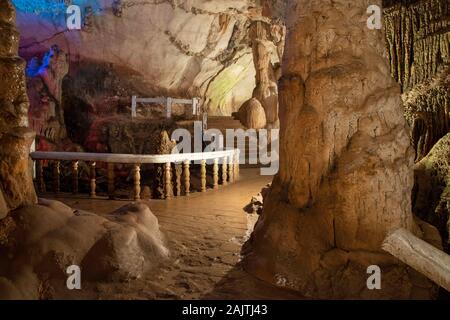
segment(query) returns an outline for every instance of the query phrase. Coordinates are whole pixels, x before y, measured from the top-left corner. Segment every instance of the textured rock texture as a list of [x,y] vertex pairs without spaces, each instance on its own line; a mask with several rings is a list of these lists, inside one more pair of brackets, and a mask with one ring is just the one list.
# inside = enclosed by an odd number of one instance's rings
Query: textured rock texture
[[40,200],[38,205],[21,208],[11,213],[8,217],[0,222],[0,234],[4,236],[0,242],[0,263],[2,267],[0,271],[0,299],[40,299],[63,298],[71,294],[66,286],[67,268],[72,265],[78,265],[81,269],[82,282],[97,281],[124,281],[139,278],[146,272],[154,268],[169,255],[159,228],[157,219],[145,204],[130,204],[104,217],[91,213],[74,210],[57,201]]
[[[369,30],[366,26],[366,8],[372,4],[382,5],[379,1],[351,0],[335,1],[302,0],[287,2],[286,21],[288,32],[282,78],[280,82],[280,172],[275,179],[252,238],[245,248],[247,270],[272,283],[298,290],[309,297],[332,298],[406,298],[416,296],[429,297],[432,291],[429,283],[383,251],[381,245],[386,233],[397,228],[414,229],[410,196],[413,183],[413,154],[403,113],[398,85],[391,77],[382,32]],[[383,271],[383,290],[368,290],[366,284],[368,267],[374,264],[380,266]],[[427,289],[420,289],[421,282],[426,284]]]
[[400,1],[392,0],[385,3],[384,17],[386,28],[386,36],[392,76],[402,85],[406,119],[411,129],[411,138],[416,155],[414,159],[418,162],[415,173],[414,204],[414,212],[437,227],[444,239],[448,239],[447,218],[447,211],[445,207],[448,197],[442,172],[446,160],[438,157],[446,156],[445,146],[450,126],[450,5],[447,0],[436,0]]
[[[240,121],[245,127],[253,129],[261,129],[266,127],[267,121],[266,114],[265,110],[261,104],[256,98],[252,98],[242,105],[238,113],[238,117]],[[278,99],[277,102],[278,104]]]
[[439,229],[444,240],[444,247],[448,253],[449,248],[450,202],[450,133],[438,141],[427,155],[415,165],[415,185],[413,195],[413,211],[419,217],[435,226]]
[[450,70],[450,5],[448,0],[430,0],[408,1],[389,0],[385,2],[384,18],[386,29],[386,37],[392,75],[401,84],[404,94],[403,98],[406,106],[406,115],[412,130],[412,139],[416,152],[416,160],[418,161],[426,156],[436,142],[448,132],[450,120],[448,116],[450,96],[450,89],[448,77]]
[[279,127],[279,118],[278,88],[277,83],[281,76],[281,61],[284,51],[286,31],[285,26],[277,20],[262,19],[252,23],[249,30],[249,34],[253,51],[253,59],[255,64],[256,74],[256,87],[253,92],[253,98],[260,102],[265,111],[265,115],[267,124],[270,128]]
[[[32,1],[30,6],[23,6],[18,16],[18,25],[22,35],[20,51],[22,56],[29,58],[42,54],[55,44],[70,55],[71,75],[79,78],[78,73],[86,69],[88,65],[103,66],[106,71],[113,74],[113,78],[131,84],[125,92],[119,92],[128,98],[133,94],[144,96],[153,96],[166,95],[181,97],[200,96],[204,101],[204,108],[214,115],[230,115],[252,96],[252,92],[255,87],[255,72],[252,48],[249,42],[247,30],[254,18],[261,15],[261,10],[254,0],[228,0],[214,1],[200,0],[192,1],[188,0],[138,1],[124,0],[115,2],[103,0],[96,2],[96,6],[83,5],[82,10],[86,12],[81,31],[67,31],[63,12],[34,14]],[[83,100],[97,98],[86,92],[81,96]]]
[[0,219],[5,217],[8,211],[24,205],[36,203],[36,197],[32,181],[29,157],[30,148],[35,134],[28,127],[27,113],[29,105],[25,86],[24,61],[17,56],[19,35],[15,27],[15,9],[9,1],[1,0],[0,6],[0,125]]
[[45,55],[41,61],[34,57],[27,66],[27,90],[30,102],[29,115],[29,119],[30,127],[36,132],[37,144],[37,150],[67,150],[71,143],[67,138],[67,134],[64,117],[64,112],[62,104],[62,82],[64,77],[68,74],[69,68],[68,56],[56,46],[53,46]]
[[411,134],[413,145],[416,151],[416,160],[418,161],[422,159],[440,139],[450,131],[450,67],[445,67],[437,75],[421,84],[418,85],[403,95],[403,99],[405,104],[405,112],[406,118],[412,130]]

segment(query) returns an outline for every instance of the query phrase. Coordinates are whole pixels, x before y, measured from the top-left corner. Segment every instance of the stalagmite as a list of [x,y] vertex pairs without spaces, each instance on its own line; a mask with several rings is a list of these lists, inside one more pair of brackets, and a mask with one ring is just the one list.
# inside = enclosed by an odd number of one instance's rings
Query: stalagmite
[[[286,19],[287,35],[282,77],[279,83],[280,99],[280,172],[275,178],[262,215],[249,242],[244,246],[246,270],[271,283],[297,290],[308,297],[333,298],[407,298],[413,295],[416,287],[412,278],[408,277],[408,268],[382,251],[381,245],[388,232],[401,228],[411,230],[415,227],[412,218],[410,197],[413,181],[413,154],[403,113],[399,87],[391,77],[382,31],[367,28],[367,8],[371,5],[381,5],[381,1],[351,0],[337,1],[309,0],[287,1]],[[370,290],[366,287],[367,269],[371,265],[378,265],[384,272],[383,290]],[[428,298],[433,294],[431,289],[423,295]]]

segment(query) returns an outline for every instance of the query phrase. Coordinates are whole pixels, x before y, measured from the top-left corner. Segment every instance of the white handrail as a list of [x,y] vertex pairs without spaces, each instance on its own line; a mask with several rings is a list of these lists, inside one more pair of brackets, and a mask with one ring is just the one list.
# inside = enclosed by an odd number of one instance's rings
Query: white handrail
[[239,159],[240,149],[232,149],[234,150],[217,151],[213,152],[191,153],[168,154],[158,155],[146,155],[124,154],[96,153],[70,152],[46,152],[40,151],[30,153],[32,160],[49,160],[72,161],[95,161],[109,163],[140,164],[153,164],[176,163],[181,163],[187,161],[193,161],[217,159],[228,157]]
[[146,98],[140,98],[136,96],[132,96],[132,110],[131,114],[132,118],[137,117],[137,103],[164,104],[166,105],[166,117],[171,119],[172,113],[172,104],[179,104],[192,105],[192,115],[200,115],[199,104],[200,98],[184,99],[180,99],[168,97]]

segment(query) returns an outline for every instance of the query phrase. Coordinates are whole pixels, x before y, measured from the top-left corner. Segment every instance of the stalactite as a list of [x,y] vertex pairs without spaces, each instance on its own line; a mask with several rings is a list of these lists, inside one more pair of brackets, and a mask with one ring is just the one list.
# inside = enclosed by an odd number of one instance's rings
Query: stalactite
[[437,141],[449,132],[450,120],[448,115],[450,95],[448,76],[450,65],[450,17],[448,0],[385,0],[383,4],[387,46],[391,65],[391,74],[400,84],[404,93],[403,98],[405,105],[405,115],[411,128],[411,139],[416,151],[416,162],[425,157]]
[[450,23],[449,4],[447,0],[428,0],[426,1],[386,1],[385,6],[384,14],[386,37],[393,76],[401,85],[404,91],[412,89],[415,85],[419,84],[435,75],[439,71],[439,67],[443,64],[450,63],[449,45],[450,35]]
[[427,155],[434,145],[445,135],[450,131],[450,95],[449,91],[450,85],[450,66],[448,66],[429,81],[423,84],[418,85],[413,89],[403,95],[405,110],[405,116],[412,130],[411,135],[413,145],[416,151],[416,160],[418,161]]

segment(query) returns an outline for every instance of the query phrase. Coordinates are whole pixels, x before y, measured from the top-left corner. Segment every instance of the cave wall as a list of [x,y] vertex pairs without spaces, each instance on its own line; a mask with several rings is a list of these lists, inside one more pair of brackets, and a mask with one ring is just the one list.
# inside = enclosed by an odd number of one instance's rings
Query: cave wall
[[15,10],[9,1],[1,0],[0,5],[0,219],[5,217],[9,211],[25,205],[34,204],[37,200],[33,185],[31,172],[31,164],[29,158],[29,152],[35,133],[28,128],[28,120],[27,116],[28,106],[28,100],[25,85],[25,76],[24,72],[25,62],[17,56],[19,38],[19,34],[15,27]]
[[416,161],[420,161],[431,149],[437,141],[449,132],[450,89],[449,85],[450,63],[450,3],[446,0],[404,0],[402,1],[385,1],[384,19],[388,52],[391,66],[391,75],[401,84],[405,106],[405,114],[412,131],[411,134],[413,145],[416,151]]
[[[287,40],[283,64],[283,75],[279,83],[280,99],[280,172],[275,178],[261,217],[250,240],[244,249],[246,270],[271,283],[297,290],[309,297],[330,298],[406,298],[414,296],[419,290],[412,271],[381,250],[381,244],[388,232],[400,228],[417,231],[412,217],[410,196],[413,183],[413,150],[410,145],[408,128],[404,117],[399,86],[391,77],[383,32],[366,28],[367,8],[373,4],[381,5],[381,1],[351,0],[334,1],[314,0],[291,0],[286,3]],[[383,271],[383,290],[370,290],[366,287],[367,267],[373,264],[380,266]],[[424,290],[426,296],[432,291]]]
[[441,233],[444,247],[448,251],[450,211],[449,207],[447,171],[449,170],[447,160],[448,135],[450,128],[450,4],[447,0],[406,0],[401,1],[385,1],[384,17],[386,28],[386,37],[392,76],[402,85],[405,116],[410,127],[411,142],[415,150],[415,182],[412,195],[413,213],[437,227]]
[[[134,94],[146,96],[202,97],[204,107],[211,115],[230,115],[252,96],[252,92],[255,87],[255,70],[251,45],[247,36],[247,30],[252,20],[261,15],[261,9],[254,0],[194,1],[147,1],[143,2],[101,0],[97,1],[81,1],[83,13],[83,26],[81,31],[66,31],[64,10],[51,14],[43,10],[36,12],[32,2],[23,6],[24,1],[15,1],[20,9],[18,13],[18,27],[21,32],[20,54],[28,60],[35,56],[42,56],[51,46],[56,45],[69,55],[71,78],[80,78],[89,73],[90,69],[97,67],[112,74],[112,81],[124,83],[121,87],[126,90],[118,90],[117,95],[128,99],[130,104],[130,96]],[[101,82],[105,79],[99,78],[99,88],[93,87],[93,92],[83,92],[81,97],[94,105],[107,97],[111,98],[110,92],[102,90]],[[84,13],[90,8],[90,14]]]

